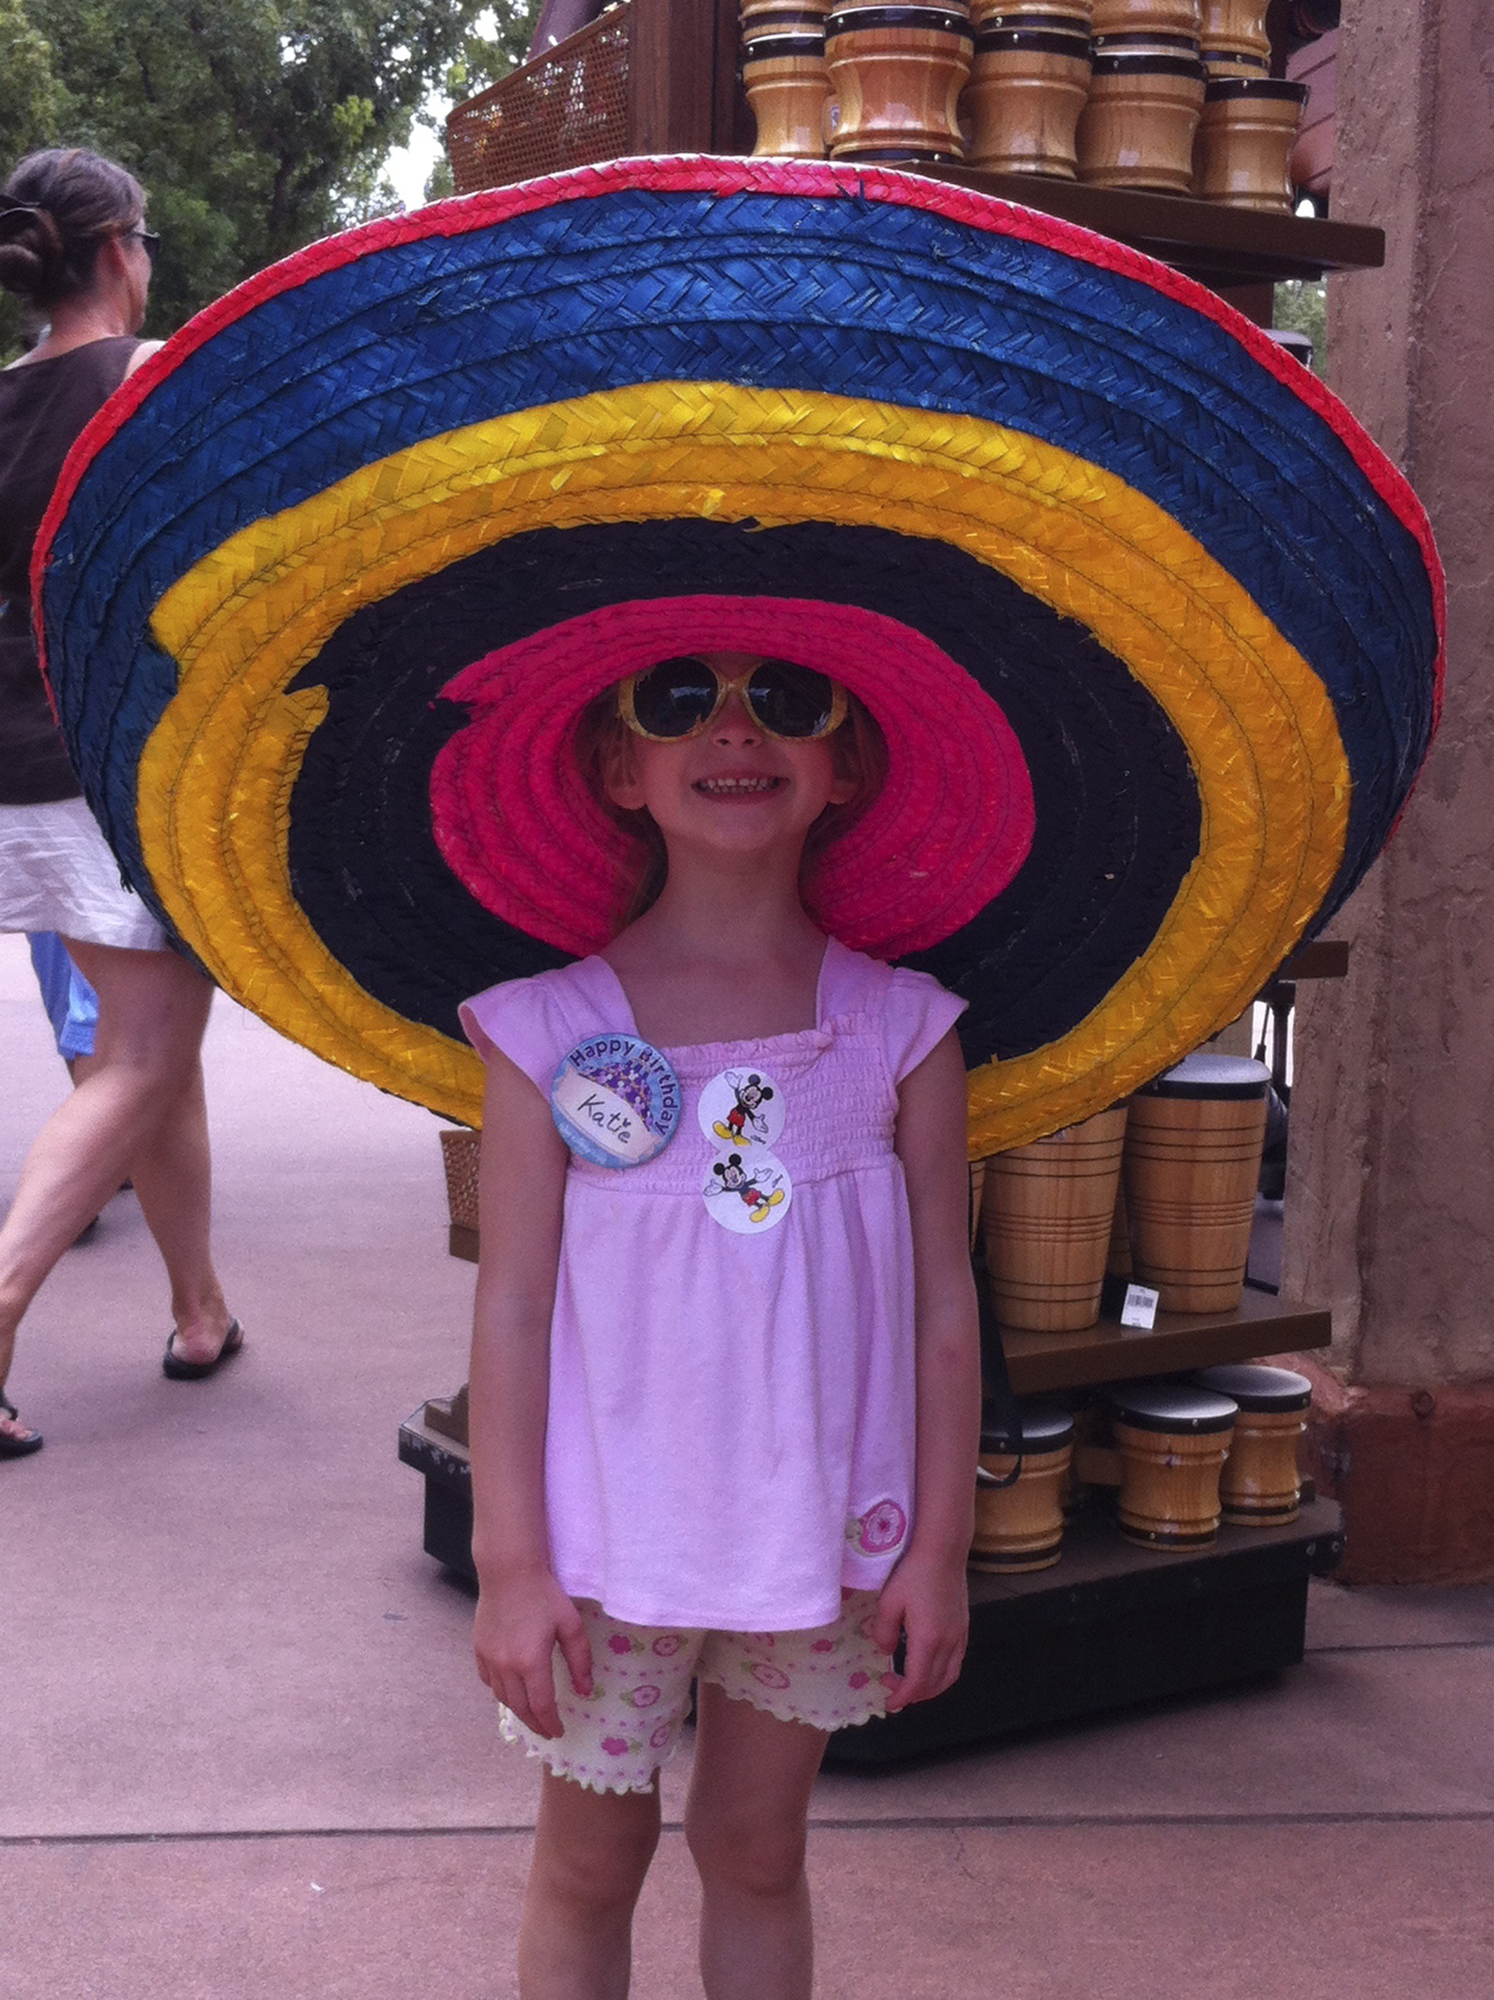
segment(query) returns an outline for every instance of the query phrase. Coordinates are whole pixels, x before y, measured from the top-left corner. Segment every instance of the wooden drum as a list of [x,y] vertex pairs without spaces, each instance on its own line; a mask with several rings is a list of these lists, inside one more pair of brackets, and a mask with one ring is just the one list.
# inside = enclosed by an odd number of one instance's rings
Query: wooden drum
[[1194,134],[1204,105],[1205,71],[1196,54],[1101,50],[1097,44],[1093,61],[1090,93],[1076,132],[1078,179],[1096,186],[1187,193],[1192,188]]
[[1267,76],[1211,76],[1194,145],[1194,192],[1201,198],[1237,207],[1290,214],[1295,203],[1290,163],[1309,86]]
[[1093,33],[1098,39],[1120,35],[1187,37],[1197,44],[1201,33],[1202,19],[1200,0],[1093,0],[1092,13]]
[[824,129],[831,87],[825,54],[825,23],[831,0],[742,0],[743,83],[757,123],[756,156],[819,158],[825,156]]
[[1292,1370],[1246,1363],[1199,1370],[1192,1379],[1200,1387],[1228,1397],[1238,1405],[1239,1413],[1219,1485],[1223,1520],[1234,1525],[1279,1525],[1296,1519],[1300,1509],[1301,1491],[1297,1446],[1304,1429],[1312,1391],[1308,1378]]
[[1220,1478],[1236,1420],[1236,1405],[1230,1398],[1210,1391],[1165,1383],[1142,1383],[1115,1392],[1112,1398],[1114,1440],[1123,1464],[1117,1514],[1122,1533],[1131,1541],[1158,1549],[1195,1550],[1215,1541],[1220,1519]]
[[1225,1312],[1238,1307],[1243,1287],[1265,1131],[1269,1072],[1263,1063],[1200,1052],[1141,1089],[1133,1099],[1126,1138],[1125,1189],[1134,1276],[1159,1291],[1162,1310],[1173,1312]]
[[1043,1331],[1077,1330],[1096,1323],[1109,1243],[1128,1113],[1122,1104],[1043,1140],[993,1156],[988,1162],[982,1213],[992,1303],[999,1322],[1010,1327]]
[[1065,1517],[1063,1505],[1071,1463],[1074,1429],[1072,1414],[1054,1406],[1024,1405],[1021,1412],[1023,1444],[1020,1475],[1009,1487],[990,1483],[1008,1478],[1018,1461],[1000,1450],[1001,1439],[982,1435],[975,1509],[975,1532],[970,1558],[970,1567],[1000,1575],[1047,1569],[1058,1562]]
[[878,0],[839,0],[828,18],[826,52],[834,98],[827,121],[832,159],[869,161],[959,161],[965,156],[959,123],[959,99],[970,72],[975,47],[968,0],[945,0],[945,4],[880,4]]
[[1088,21],[1085,12],[1042,14],[1021,10],[989,15],[976,26],[974,63],[962,107],[971,124],[970,163],[992,171],[1033,173],[1073,180],[1077,169],[1075,133],[1089,90],[1091,66]]
[[1233,56],[1252,59],[1268,70],[1271,50],[1266,24],[1267,0],[1202,0],[1199,36],[1205,61],[1210,62],[1215,57]]

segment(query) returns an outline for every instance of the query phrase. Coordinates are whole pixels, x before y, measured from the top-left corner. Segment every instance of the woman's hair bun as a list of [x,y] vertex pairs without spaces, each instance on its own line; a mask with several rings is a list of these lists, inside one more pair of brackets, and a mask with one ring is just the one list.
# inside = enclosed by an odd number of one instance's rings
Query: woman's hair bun
[[28,300],[49,297],[65,274],[67,258],[63,239],[52,216],[44,209],[18,202],[4,202],[0,207],[0,286]]
[[65,298],[86,290],[92,280],[101,242],[139,226],[144,216],[144,194],[131,174],[118,164],[84,148],[54,148],[32,153],[19,162],[0,193],[0,284],[46,311]]

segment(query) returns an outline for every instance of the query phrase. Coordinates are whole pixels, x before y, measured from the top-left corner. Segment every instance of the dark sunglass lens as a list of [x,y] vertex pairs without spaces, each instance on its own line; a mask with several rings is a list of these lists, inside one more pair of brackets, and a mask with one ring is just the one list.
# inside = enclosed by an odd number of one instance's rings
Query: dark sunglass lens
[[161,243],[161,238],[159,234],[151,232],[142,232],[141,239],[146,251],[151,269],[155,269],[158,259]]
[[707,663],[695,657],[681,657],[664,661],[636,678],[633,695],[634,714],[642,728],[651,735],[664,738],[684,737],[709,717],[717,700],[717,680]]
[[834,687],[829,677],[787,661],[769,660],[753,672],[749,684],[752,705],[764,727],[784,737],[812,737],[826,728],[834,709]]

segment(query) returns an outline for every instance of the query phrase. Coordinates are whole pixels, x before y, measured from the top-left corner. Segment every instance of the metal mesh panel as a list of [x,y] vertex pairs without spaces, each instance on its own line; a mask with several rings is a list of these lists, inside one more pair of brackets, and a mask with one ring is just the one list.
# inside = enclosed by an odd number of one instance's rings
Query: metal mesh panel
[[447,141],[457,191],[463,194],[629,153],[629,65],[632,7],[624,2],[589,27],[454,110],[447,121]]

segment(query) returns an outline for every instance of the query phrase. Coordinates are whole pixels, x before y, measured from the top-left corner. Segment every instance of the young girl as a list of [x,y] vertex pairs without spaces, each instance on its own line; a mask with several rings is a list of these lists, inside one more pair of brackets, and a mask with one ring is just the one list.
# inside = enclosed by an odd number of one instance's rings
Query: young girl
[[670,659],[608,691],[583,720],[577,745],[610,809],[645,826],[662,863],[658,898],[597,957],[479,994],[462,1017],[487,1066],[471,1407],[479,1673],[504,1707],[503,1728],[547,1765],[518,1955],[523,2000],[626,1993],[632,1912],[659,1835],[658,1767],[672,1754],[697,1680],[698,1727],[685,1833],[702,1882],[701,1966],[709,1999],[797,2000],[811,1991],[811,1926],[804,1860],[808,1803],[829,1730],[936,1696],[957,1677],[967,1633],[965,1577],[980,1418],[977,1315],[967,1252],[965,1070],[952,1026],[964,1005],[928,977],[858,956],[819,931],[800,899],[805,860],[867,803],[880,777],[876,724],[842,687],[805,668],[744,653]]

